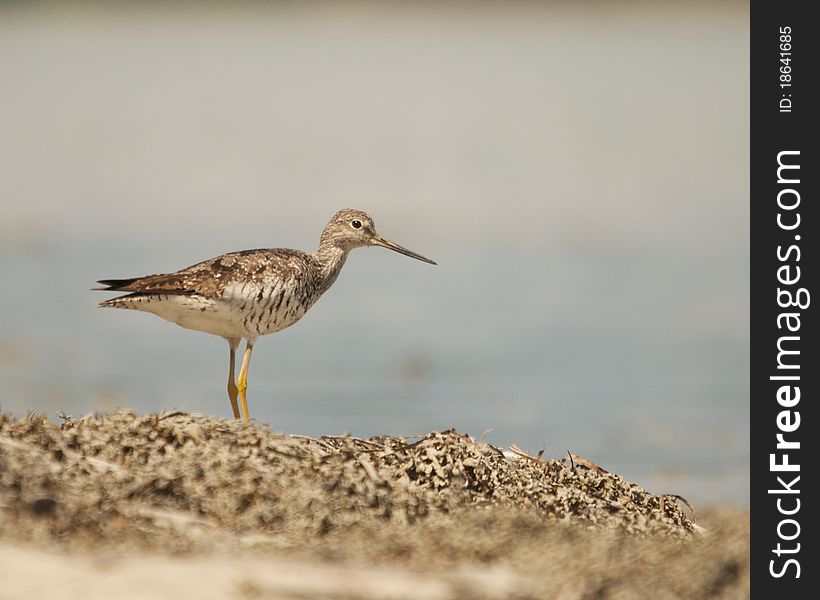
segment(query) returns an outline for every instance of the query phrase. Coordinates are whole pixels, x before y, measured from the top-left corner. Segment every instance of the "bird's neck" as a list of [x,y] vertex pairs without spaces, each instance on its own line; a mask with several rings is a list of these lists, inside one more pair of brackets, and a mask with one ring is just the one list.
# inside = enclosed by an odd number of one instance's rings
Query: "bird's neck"
[[311,255],[318,263],[320,267],[320,271],[322,291],[326,290],[334,283],[346,260],[349,251],[332,244],[320,244],[318,250]]

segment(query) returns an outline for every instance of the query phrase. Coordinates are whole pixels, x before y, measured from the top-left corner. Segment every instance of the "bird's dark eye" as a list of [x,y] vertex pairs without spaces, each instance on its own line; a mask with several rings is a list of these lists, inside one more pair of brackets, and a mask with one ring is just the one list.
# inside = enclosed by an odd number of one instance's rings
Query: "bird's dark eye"
[[352,221],[351,222],[351,226],[355,229],[359,229],[362,227],[362,223],[360,220],[356,219]]

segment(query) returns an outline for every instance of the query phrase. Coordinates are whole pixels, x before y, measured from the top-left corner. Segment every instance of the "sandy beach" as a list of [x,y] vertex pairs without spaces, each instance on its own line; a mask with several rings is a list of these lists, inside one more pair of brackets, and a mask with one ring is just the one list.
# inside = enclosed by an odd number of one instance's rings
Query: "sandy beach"
[[127,598],[421,598],[747,598],[749,513],[729,510],[694,513],[675,495],[657,496],[579,457],[557,460],[499,448],[454,431],[435,432],[417,439],[295,436],[272,432],[266,427],[177,412],[139,416],[123,411],[79,419],[0,416],[0,563],[4,575],[0,598],[40,597]]
[[[0,3],[1,132],[0,307],[0,600],[181,598],[308,599],[729,599],[749,597],[750,413],[750,28],[748,2],[697,3],[594,2],[373,3]],[[205,415],[233,415],[225,397],[230,353],[225,341],[134,311],[99,310],[98,280],[172,272],[231,251],[287,247],[313,253],[329,217],[346,206],[367,211],[380,233],[437,261],[436,268],[380,248],[356,249],[327,293],[298,324],[258,341],[250,373],[250,424]]]

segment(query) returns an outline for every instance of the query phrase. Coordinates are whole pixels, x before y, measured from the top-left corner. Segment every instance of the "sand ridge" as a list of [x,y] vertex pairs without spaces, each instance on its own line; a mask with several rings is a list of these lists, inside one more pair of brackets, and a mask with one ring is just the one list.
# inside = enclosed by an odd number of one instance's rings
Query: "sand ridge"
[[447,573],[495,573],[494,577],[474,588],[486,597],[579,598],[598,590],[623,590],[626,595],[693,592],[683,597],[741,597],[748,584],[748,515],[736,514],[707,518],[705,534],[671,496],[658,496],[584,461],[548,460],[512,453],[454,431],[434,432],[417,439],[382,437],[360,439],[347,436],[314,438],[276,433],[264,426],[176,412],[139,416],[127,410],[55,423],[37,414],[18,419],[0,414],[0,542],[65,556],[138,556],[143,563],[170,553],[183,573],[202,568],[202,579],[191,577],[192,585],[205,585],[208,556],[230,557],[227,564],[264,564],[290,572],[287,561],[299,561],[313,572],[285,589],[260,571],[245,571],[248,585],[233,590],[239,597],[252,591],[260,597],[287,597],[294,589],[303,596],[328,596],[328,589],[309,587],[333,576],[324,566],[360,572],[361,589],[344,584],[344,597],[368,598],[367,573],[396,582],[396,596],[418,572],[440,583],[436,597],[456,597],[481,576],[449,577]]

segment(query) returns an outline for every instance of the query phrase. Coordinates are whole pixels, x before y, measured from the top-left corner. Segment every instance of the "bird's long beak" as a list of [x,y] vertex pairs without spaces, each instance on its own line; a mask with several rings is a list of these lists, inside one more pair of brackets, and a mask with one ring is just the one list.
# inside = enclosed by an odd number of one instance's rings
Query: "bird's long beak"
[[434,265],[438,264],[434,261],[409,250],[398,244],[377,235],[373,240],[373,244],[387,248],[404,255],[430,264]]

